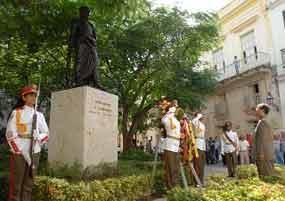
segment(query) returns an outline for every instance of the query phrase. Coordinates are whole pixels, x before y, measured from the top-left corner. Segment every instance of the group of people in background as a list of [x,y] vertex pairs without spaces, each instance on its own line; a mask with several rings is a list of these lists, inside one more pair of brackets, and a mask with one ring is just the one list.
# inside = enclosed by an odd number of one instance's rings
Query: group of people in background
[[[239,135],[239,150],[237,154],[237,164],[241,165],[245,165],[249,164],[254,163],[253,148],[253,134],[247,133],[249,134],[243,135]],[[226,165],[226,158],[224,154],[222,154],[222,150],[221,141],[220,137],[216,136],[215,138],[211,137],[209,137],[206,141],[206,161],[208,165],[221,163],[221,160],[223,164]],[[284,165],[285,163],[285,132],[281,130],[281,132],[274,133],[273,137],[274,157],[275,163],[280,165]]]
[[276,133],[274,136],[273,144],[274,146],[275,159],[275,163],[282,165],[280,164],[285,164],[285,132],[283,131],[279,132],[281,133]]
[[[221,162],[221,160],[224,165],[226,165],[226,159],[224,154],[222,154],[222,145],[221,138],[217,136],[215,138],[209,137],[206,141],[206,161],[208,165],[213,164],[217,164]],[[245,164],[250,164],[252,161],[251,151],[252,149],[252,134],[246,134],[248,135],[243,135],[239,136],[238,142],[239,144],[239,150],[237,154],[237,160],[238,164],[244,165]]]
[[274,163],[284,164],[284,157],[283,142],[281,137],[274,134],[272,129],[266,118],[270,111],[270,107],[266,104],[259,104],[256,108],[255,114],[257,119],[257,124],[253,134],[242,135],[238,136],[237,132],[233,131],[233,126],[231,121],[226,121],[222,128],[222,133],[216,139],[209,138],[208,143],[208,150],[207,151],[209,159],[208,160],[209,163],[219,161],[221,155],[224,163],[227,167],[229,177],[235,177],[236,171],[236,167],[238,164],[243,165],[254,163],[257,165],[257,169],[260,176],[269,176],[274,175]]
[[277,161],[284,163],[284,149],[282,153],[283,142],[281,137],[277,138],[275,135],[273,142],[273,132],[266,118],[271,108],[266,104],[259,104],[256,108],[255,114],[257,119],[257,124],[254,133],[240,136],[233,129],[233,125],[231,121],[225,121],[224,125],[220,126],[221,132],[217,137],[206,139],[205,135],[206,127],[204,120],[205,118],[203,114],[197,112],[191,120],[182,109],[178,107],[178,101],[169,102],[165,101],[161,103],[161,108],[163,109],[161,123],[162,121],[162,129],[161,146],[164,151],[163,156],[165,172],[165,178],[168,189],[177,185],[179,180],[179,165],[188,168],[189,175],[195,176],[194,184],[200,184],[204,185],[204,172],[206,163],[211,164],[218,163],[222,158],[227,168],[229,177],[236,177],[236,168],[238,164],[248,164],[254,161],[260,176],[269,176],[274,175],[274,163]]

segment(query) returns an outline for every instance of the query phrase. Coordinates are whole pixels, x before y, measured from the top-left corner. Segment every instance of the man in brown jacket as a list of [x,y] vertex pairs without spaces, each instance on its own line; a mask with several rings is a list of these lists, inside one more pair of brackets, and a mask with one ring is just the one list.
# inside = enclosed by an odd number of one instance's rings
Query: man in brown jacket
[[273,137],[273,133],[271,128],[269,124],[265,119],[268,114],[270,110],[270,108],[267,104],[261,103],[263,104],[259,104],[256,108],[256,115],[258,119],[259,120],[255,130],[254,145],[254,154],[258,171],[260,177],[261,176],[270,176],[274,174],[274,158]]

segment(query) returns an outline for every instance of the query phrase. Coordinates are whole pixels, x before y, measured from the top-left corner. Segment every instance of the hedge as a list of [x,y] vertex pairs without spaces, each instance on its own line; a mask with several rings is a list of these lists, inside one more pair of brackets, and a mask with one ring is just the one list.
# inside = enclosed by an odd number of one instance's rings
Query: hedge
[[[133,201],[138,199],[150,193],[150,189],[149,176],[133,176],[118,178],[112,178],[100,181],[96,180],[86,183],[82,182],[76,183],[72,183],[68,182],[64,179],[60,179],[44,176],[40,176],[35,178],[35,183],[33,191],[33,200],[40,201]],[[7,200],[7,191],[0,196],[1,200]]]
[[246,166],[238,168],[238,179],[229,179],[221,176],[215,177],[210,177],[207,188],[201,190],[197,189],[185,190],[181,188],[176,188],[168,192],[167,197],[168,201],[285,201],[285,168],[280,166],[276,167],[277,176],[270,177],[266,177],[261,179],[257,177],[257,172],[255,166]]
[[9,174],[7,173],[3,174],[3,172],[0,176],[0,201],[6,201],[8,196],[9,186],[8,176]]
[[131,149],[131,150],[119,154],[119,159],[122,160],[128,160],[145,161],[153,161],[154,159],[154,154],[149,153],[139,149]]

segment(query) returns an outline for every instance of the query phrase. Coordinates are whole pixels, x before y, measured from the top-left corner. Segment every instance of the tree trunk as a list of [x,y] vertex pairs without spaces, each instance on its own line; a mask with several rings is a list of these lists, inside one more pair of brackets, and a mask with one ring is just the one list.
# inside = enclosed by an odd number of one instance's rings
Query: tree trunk
[[125,152],[131,149],[132,147],[133,149],[133,145],[132,141],[133,137],[131,134],[126,134],[124,135],[123,136],[123,152]]
[[133,136],[129,134],[128,129],[128,110],[127,105],[125,108],[124,106],[123,113],[122,125],[123,141],[123,152],[125,152],[131,149],[132,147],[132,140]]

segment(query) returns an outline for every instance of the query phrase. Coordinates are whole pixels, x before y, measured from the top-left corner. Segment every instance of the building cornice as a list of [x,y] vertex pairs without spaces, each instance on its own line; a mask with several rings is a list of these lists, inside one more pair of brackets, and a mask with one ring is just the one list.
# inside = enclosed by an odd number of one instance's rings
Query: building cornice
[[248,27],[256,22],[258,18],[258,15],[255,15],[251,17],[237,26],[236,27],[232,27],[234,28],[230,31],[235,33],[239,32],[244,29]]
[[228,10],[226,13],[223,13],[226,9],[234,3],[235,3],[233,0],[232,4],[229,4],[228,7],[223,8],[219,13],[220,21],[221,19],[222,24],[224,24],[230,21],[252,7],[253,7],[257,4],[257,0],[245,0],[245,1],[233,8]]
[[267,8],[269,9],[273,9],[280,5],[285,3],[285,0],[278,0],[274,1],[273,2],[271,1],[270,0],[268,4],[267,2]]

